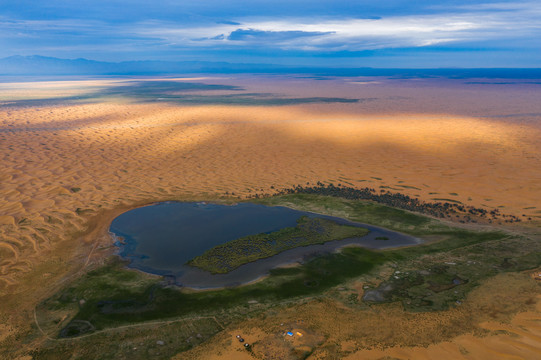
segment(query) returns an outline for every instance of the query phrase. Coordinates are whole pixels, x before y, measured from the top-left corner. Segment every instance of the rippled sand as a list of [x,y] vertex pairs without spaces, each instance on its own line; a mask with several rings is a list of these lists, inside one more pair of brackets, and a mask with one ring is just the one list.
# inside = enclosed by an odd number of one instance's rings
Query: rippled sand
[[[541,87],[534,85],[467,85],[454,81],[407,81],[343,79],[319,82],[307,79],[219,79],[197,79],[197,81],[242,85],[247,91],[280,92],[285,96],[337,96],[365,99],[357,104],[326,104],[275,106],[188,105],[134,102],[124,99],[106,99],[88,103],[51,102],[22,106],[12,100],[75,96],[91,90],[105,89],[121,80],[0,84],[0,166],[0,288],[3,294],[29,294],[36,288],[45,289],[77,264],[89,261],[88,254],[99,235],[103,246],[107,245],[106,226],[114,214],[130,206],[158,200],[220,197],[227,193],[242,197],[256,193],[272,193],[276,189],[320,181],[359,187],[365,186],[403,192],[427,200],[444,198],[490,209],[499,207],[502,212],[539,220],[541,211],[541,106],[534,100]],[[8,297],[8,304],[15,304],[15,298]]]

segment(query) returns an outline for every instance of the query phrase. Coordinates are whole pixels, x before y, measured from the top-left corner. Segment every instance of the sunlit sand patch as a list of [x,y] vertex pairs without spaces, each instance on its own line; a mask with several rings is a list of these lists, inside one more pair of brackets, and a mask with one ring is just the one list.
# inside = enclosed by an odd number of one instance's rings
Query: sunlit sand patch
[[[538,136],[535,129],[525,132],[502,124],[492,125],[483,120],[449,118],[433,115],[372,117],[341,114],[329,119],[328,114],[317,115],[300,107],[278,108],[244,107],[181,107],[152,105],[92,104],[67,107],[53,107],[43,116],[36,116],[32,109],[10,110],[6,117],[10,127],[23,128],[23,132],[7,133],[9,148],[4,154],[5,181],[1,192],[7,201],[2,204],[2,210],[17,222],[29,214],[45,212],[55,204],[74,209],[105,201],[112,206],[108,193],[120,191],[122,202],[155,193],[157,187],[167,194],[174,185],[185,190],[214,192],[216,188],[242,195],[249,189],[267,189],[271,186],[289,186],[303,182],[338,178],[337,173],[347,179],[361,175],[383,183],[397,173],[410,187],[403,191],[420,191],[419,176],[431,179],[428,186],[434,190],[453,190],[461,194],[457,201],[489,195],[512,209],[516,201],[529,206],[524,197],[523,188],[539,191],[531,181],[537,159],[522,159],[525,166],[509,174],[509,168],[517,167],[516,154],[532,151],[536,146],[531,142]],[[513,182],[515,190],[509,188],[509,198],[503,199],[497,188]],[[27,124],[47,125],[36,132],[24,132]],[[469,180],[492,173],[491,179],[482,179],[478,187]],[[73,188],[83,189],[80,193],[69,192]],[[207,177],[211,171],[216,177]],[[21,126],[20,118],[26,119]]]
[[[227,193],[242,197],[259,192],[272,193],[271,185],[276,189],[320,181],[373,187],[383,191],[382,185],[400,188],[400,192],[426,200],[442,197],[489,209],[505,206],[505,212],[536,217],[536,199],[541,199],[541,129],[534,122],[520,123],[432,111],[431,103],[418,99],[409,101],[389,99],[407,110],[403,112],[390,108],[382,111],[376,101],[357,104],[338,105],[334,104],[278,107],[250,106],[177,106],[170,104],[130,104],[113,100],[89,104],[16,108],[1,107],[0,115],[0,292],[7,295],[24,290],[25,275],[53,254],[60,254],[64,265],[73,258],[73,249],[94,241],[75,237],[90,228],[89,221],[111,221],[101,213],[146,202],[191,196],[218,197]],[[38,98],[73,95],[117,85],[124,80],[95,80],[78,82],[35,84],[26,89],[20,84],[2,85],[0,98],[21,87],[12,97]],[[385,96],[385,84],[352,85],[344,89],[332,82],[340,96],[349,96],[353,87],[365,92],[354,96]],[[446,106],[453,113],[453,107],[472,92],[457,96],[451,88],[439,91],[454,96]],[[46,277],[38,273],[36,278],[44,289],[61,275]],[[323,90],[313,86],[304,95],[320,96]],[[300,82],[284,93],[291,95],[305,84]],[[429,95],[433,88],[412,90],[415,94]],[[279,89],[283,84],[276,82],[270,89]],[[450,343],[448,351],[461,351]],[[191,78],[178,81],[208,81]]]
[[[436,115],[397,115],[391,116],[365,116],[353,118],[353,116],[312,121],[288,121],[288,130],[300,138],[321,139],[351,145],[356,142],[357,146],[361,145],[370,146],[387,143],[400,146],[405,146],[411,149],[426,151],[428,153],[451,152],[459,150],[464,146],[472,146],[481,147],[490,145],[514,149],[526,146],[531,151],[535,140],[541,134],[533,129],[534,133],[525,134],[512,127],[505,124],[499,124],[495,126],[486,121],[472,118],[461,118]],[[525,135],[529,138],[529,144],[521,144]]]
[[61,81],[42,81],[26,82],[0,83],[0,101],[6,101],[30,99],[44,99],[83,95],[89,92],[93,92],[110,87],[115,84],[122,82],[123,80],[105,79],[103,80],[83,80]]

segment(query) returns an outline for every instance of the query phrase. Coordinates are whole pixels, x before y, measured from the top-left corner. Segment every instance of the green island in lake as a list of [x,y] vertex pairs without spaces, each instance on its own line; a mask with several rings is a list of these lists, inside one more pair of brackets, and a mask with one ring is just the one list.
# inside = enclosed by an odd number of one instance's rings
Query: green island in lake
[[[418,316],[438,316],[438,311],[453,312],[463,317],[438,318],[435,328],[446,330],[442,333],[424,335],[427,342],[471,332],[477,322],[487,318],[474,303],[480,295],[491,306],[499,306],[501,299],[517,299],[499,310],[499,318],[534,305],[532,301],[538,293],[538,285],[524,271],[538,268],[541,263],[541,241],[535,236],[506,232],[496,228],[466,228],[435,218],[374,202],[345,198],[346,194],[332,189],[335,196],[298,193],[257,199],[254,203],[270,206],[278,206],[330,216],[397,231],[424,240],[416,246],[380,249],[345,247],[338,252],[319,254],[294,267],[274,268],[260,281],[199,291],[193,288],[176,285],[170,277],[162,277],[126,268],[126,262],[116,257],[92,268],[66,283],[36,306],[34,315],[39,328],[52,339],[36,352],[36,359],[64,359],[76,350],[81,358],[95,358],[94,354],[107,354],[99,358],[117,358],[120,344],[111,341],[111,334],[121,334],[121,344],[132,344],[138,349],[146,343],[150,350],[139,354],[132,348],[133,359],[149,359],[150,351],[160,352],[160,358],[169,358],[209,341],[222,334],[229,339],[228,329],[235,329],[248,320],[271,334],[286,317],[277,318],[277,310],[286,309],[291,315],[303,311],[305,326],[324,336],[333,335],[316,322],[321,318],[321,304],[342,309],[331,313],[332,321],[343,324],[352,317],[360,323],[366,313],[378,317],[391,307],[409,317],[412,328],[398,324],[403,333],[415,327]],[[259,256],[278,251],[277,242],[304,237],[315,242],[367,234],[367,229],[341,225],[323,218],[300,218],[297,226],[284,228],[280,231],[251,236]],[[234,251],[247,241],[245,236],[224,244],[218,251]],[[363,332],[357,329],[348,335],[359,342],[371,335],[371,328]],[[231,267],[250,261],[240,252],[227,263]],[[312,229],[325,228],[328,238]],[[254,351],[262,347],[262,342],[252,342]],[[211,248],[199,261],[218,250]],[[503,281],[497,288],[493,280]],[[494,296],[499,290],[504,297]],[[224,265],[216,262],[215,269]]]
[[246,236],[212,248],[188,262],[189,265],[197,267],[215,274],[220,273],[227,273],[244,264],[261,259],[273,256],[284,251],[298,247],[325,243],[331,241],[363,236],[369,233],[369,230],[361,227],[339,224],[332,220],[303,216],[298,219],[296,227],[288,227],[272,232]]

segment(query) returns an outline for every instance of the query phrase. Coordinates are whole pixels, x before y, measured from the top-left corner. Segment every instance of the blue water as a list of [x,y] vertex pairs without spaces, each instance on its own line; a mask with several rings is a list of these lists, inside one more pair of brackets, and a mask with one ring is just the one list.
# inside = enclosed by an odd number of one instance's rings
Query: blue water
[[165,202],[132,210],[121,215],[112,222],[110,230],[116,235],[124,238],[125,246],[121,247],[120,256],[131,259],[138,267],[150,267],[154,269],[168,271],[181,269],[183,264],[217,245],[249,235],[275,231],[287,227],[295,226],[297,219],[304,213],[284,207],[271,207],[248,203],[229,206],[203,203]]
[[[134,209],[122,214],[112,221],[110,230],[118,239],[115,243],[119,248],[120,257],[130,261],[129,267],[155,274],[175,276],[177,284],[197,288],[207,288],[237,285],[251,281],[268,274],[269,270],[279,265],[301,261],[308,257],[331,252],[345,245],[356,245],[378,249],[419,244],[419,240],[409,236],[381,228],[337,218],[295,210],[285,207],[274,207],[248,203],[242,203],[234,205],[220,205],[207,203],[165,202]],[[186,262],[216,246],[245,236],[267,232],[271,232],[287,227],[293,227],[300,216],[315,216],[334,220],[339,223],[368,228],[371,232],[363,237],[340,240],[288,250],[269,258],[255,261],[244,265],[226,274],[211,274],[202,270],[186,265]],[[375,239],[382,236],[390,239],[384,241]]]

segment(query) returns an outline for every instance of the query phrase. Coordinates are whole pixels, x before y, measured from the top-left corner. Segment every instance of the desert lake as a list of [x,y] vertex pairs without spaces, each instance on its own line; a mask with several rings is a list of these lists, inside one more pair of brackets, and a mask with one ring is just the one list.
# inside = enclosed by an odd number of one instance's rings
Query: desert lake
[[[276,206],[268,206],[251,203],[241,203],[233,205],[224,205],[196,202],[163,202],[134,209],[124,213],[112,221],[110,231],[116,239],[115,243],[119,248],[118,254],[121,258],[130,262],[128,266],[149,273],[174,277],[178,285],[194,288],[212,288],[238,285],[250,282],[268,274],[270,270],[276,267],[302,261],[322,254],[332,252],[346,245],[356,245],[374,249],[381,249],[419,244],[420,240],[410,236],[370,225],[352,222],[341,218],[333,217]],[[247,263],[225,274],[213,274],[186,264],[188,261],[214,247],[245,236],[272,232],[288,227],[294,227],[301,216],[324,218],[331,220],[339,224],[366,228],[371,231],[366,236],[332,241],[321,244],[298,247],[281,252],[274,256]]]

